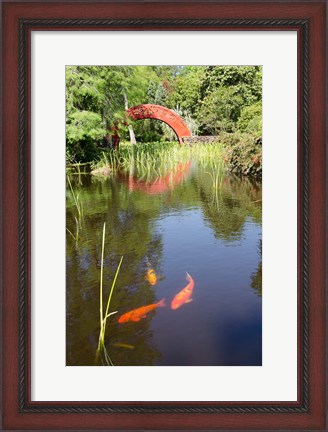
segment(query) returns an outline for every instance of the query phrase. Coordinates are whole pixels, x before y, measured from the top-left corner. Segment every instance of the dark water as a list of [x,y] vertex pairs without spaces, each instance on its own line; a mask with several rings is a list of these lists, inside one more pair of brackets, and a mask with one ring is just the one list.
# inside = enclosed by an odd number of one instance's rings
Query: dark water
[[[106,232],[104,278],[104,297],[107,298],[120,257],[124,258],[112,299],[110,310],[119,312],[109,318],[106,331],[106,348],[114,365],[202,365],[230,366],[262,365],[262,328],[261,195],[261,184],[226,175],[219,190],[215,192],[208,170],[194,162],[179,168],[176,175],[149,183],[144,180],[124,176],[96,177],[90,175],[70,176],[71,182],[82,211],[79,217],[69,187],[67,194],[67,227],[76,238],[76,223],[80,225],[77,241],[67,232],[67,365],[94,365],[99,333],[99,286],[103,222],[106,222]],[[119,324],[117,319],[124,313],[140,307],[158,302],[162,297],[166,299],[167,307],[158,308],[139,321]],[[193,301],[185,304],[175,311],[171,309],[170,304],[174,296],[188,284],[185,271],[194,279]],[[153,286],[144,278],[150,263],[157,274],[157,284]]]

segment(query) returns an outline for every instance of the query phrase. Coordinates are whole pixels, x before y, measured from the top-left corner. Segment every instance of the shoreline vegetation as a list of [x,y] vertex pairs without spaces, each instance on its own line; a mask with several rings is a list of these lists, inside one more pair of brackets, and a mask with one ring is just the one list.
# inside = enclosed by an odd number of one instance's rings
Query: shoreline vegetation
[[[70,66],[66,68],[66,159],[68,167],[88,162],[92,165],[93,174],[108,175],[120,168],[134,165],[157,166],[156,158],[164,159],[167,166],[169,160],[177,162],[177,157],[200,160],[205,156],[219,158],[219,164],[223,161],[227,170],[238,175],[261,179],[262,173],[262,68],[257,66]],[[160,105],[173,110],[181,117],[188,127],[192,136],[181,145],[177,143],[174,131],[166,124],[158,120],[146,119],[139,121],[127,119],[125,112],[128,107],[147,103]],[[111,137],[114,133],[120,136],[119,148],[115,150],[111,148]]]
[[142,143],[135,145],[131,145],[128,141],[121,144],[118,150],[110,149],[103,153],[101,159],[91,165],[92,170],[91,173],[96,175],[98,174],[105,175],[122,171],[130,174],[134,173],[147,178],[164,175],[169,171],[174,170],[179,164],[188,162],[194,160],[201,162],[206,163],[212,160],[222,160],[222,146],[219,144],[209,144],[201,146],[193,146],[181,145],[177,142],[164,142]]
[[207,143],[197,142],[196,137],[192,144],[180,144],[176,141],[170,142],[137,143],[136,145],[132,145],[128,142],[121,143],[119,149],[109,149],[103,150],[99,160],[91,162],[91,175],[97,175],[108,176],[120,169],[124,171],[129,167],[136,165],[145,167],[150,166],[153,168],[160,165],[163,168],[172,168],[172,164],[176,164],[180,162],[184,162],[188,160],[216,162],[220,165],[224,164],[226,170],[232,173],[239,175],[252,177],[257,180],[260,180],[262,176],[262,150],[261,141],[255,144],[247,134],[226,134],[225,136],[221,136],[219,140]]

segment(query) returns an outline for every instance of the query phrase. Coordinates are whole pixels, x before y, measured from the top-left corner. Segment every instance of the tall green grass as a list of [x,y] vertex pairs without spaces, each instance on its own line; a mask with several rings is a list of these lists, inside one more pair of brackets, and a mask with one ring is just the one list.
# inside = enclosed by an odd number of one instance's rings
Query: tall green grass
[[224,148],[218,143],[213,143],[194,145],[181,145],[176,142],[156,142],[154,143],[141,143],[136,145],[132,145],[125,143],[120,144],[119,150],[109,150],[103,153],[101,160],[93,165],[93,169],[101,168],[105,166],[109,166],[112,172],[121,171],[128,173],[132,172],[140,177],[144,177],[147,179],[153,179],[162,175],[175,168],[177,164],[187,162],[191,160],[196,161],[203,164],[207,164],[212,161],[214,162],[223,161],[222,153]]
[[224,169],[224,164],[222,160],[219,160],[215,162],[212,159],[208,165],[208,167],[210,171],[206,171],[207,174],[210,175],[212,182],[212,186],[215,192],[220,191],[222,187],[222,184],[225,170]]
[[212,159],[209,164],[205,167],[210,171],[204,171],[209,175],[211,179],[212,187],[212,204],[218,212],[220,209],[220,200],[223,183],[225,172],[225,165],[223,161],[219,160],[215,162]]
[[70,234],[75,241],[76,242],[76,246],[78,245],[80,228],[81,229],[82,227],[84,214],[83,213],[83,206],[79,196],[79,193],[75,193],[72,184],[68,175],[67,176],[67,183],[68,183],[71,194],[77,214],[77,216],[74,216],[76,225],[75,236],[67,227],[66,229],[69,234]]
[[79,194],[77,193],[76,195],[75,193],[72,186],[69,176],[67,176],[67,181],[69,185],[70,190],[72,195],[76,210],[77,210],[78,215],[79,219],[82,219],[83,217],[83,207],[81,202],[79,198]]

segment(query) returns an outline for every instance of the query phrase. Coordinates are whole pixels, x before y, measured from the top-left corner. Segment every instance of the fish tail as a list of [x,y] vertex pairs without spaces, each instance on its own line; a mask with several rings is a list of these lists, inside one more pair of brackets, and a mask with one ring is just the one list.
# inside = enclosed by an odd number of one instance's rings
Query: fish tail
[[186,278],[189,282],[190,280],[191,282],[192,278],[186,271],[186,276],[187,274]]
[[157,304],[157,306],[161,307],[165,307],[166,306],[165,299],[165,298],[161,299]]

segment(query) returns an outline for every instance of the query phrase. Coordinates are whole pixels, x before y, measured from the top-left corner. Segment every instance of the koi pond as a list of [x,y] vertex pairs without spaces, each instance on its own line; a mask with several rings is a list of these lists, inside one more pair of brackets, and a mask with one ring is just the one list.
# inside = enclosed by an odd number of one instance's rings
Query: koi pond
[[[216,172],[214,164],[203,160],[188,159],[155,173],[146,170],[141,173],[133,165],[121,170],[109,170],[104,175],[92,176],[87,167],[68,173],[66,202],[67,206],[66,305],[67,314],[66,329],[66,365],[163,366],[254,366],[262,364],[262,260],[261,256],[262,218],[261,183],[234,176],[223,171]],[[105,355],[97,355],[100,340],[101,320],[106,318],[103,342]],[[115,276],[117,276],[112,292],[108,311],[105,310]],[[102,278],[103,305],[100,304],[100,282]]]

